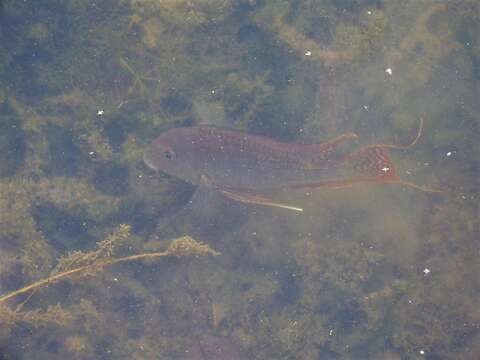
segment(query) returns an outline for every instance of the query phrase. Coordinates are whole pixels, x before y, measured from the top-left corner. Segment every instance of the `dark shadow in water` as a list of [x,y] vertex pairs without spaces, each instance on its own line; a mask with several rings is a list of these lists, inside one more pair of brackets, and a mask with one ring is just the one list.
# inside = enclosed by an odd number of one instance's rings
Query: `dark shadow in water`
[[53,125],[49,125],[47,132],[47,140],[49,144],[49,162],[46,170],[50,175],[57,176],[66,176],[71,177],[77,175],[81,153],[80,149],[75,142],[75,136],[73,130]]
[[105,194],[115,196],[122,196],[128,194],[129,188],[129,168],[124,165],[119,165],[112,163],[99,165],[95,171],[93,182],[96,189]]
[[192,197],[178,212],[171,214],[166,224],[161,224],[156,234],[159,238],[163,238],[166,231],[173,231],[178,235],[183,235],[187,234],[198,240],[207,242],[211,244],[216,242],[228,233],[233,233],[246,221],[248,214],[248,207],[230,200],[213,190],[205,187],[199,187],[195,191]]
[[24,165],[25,149],[25,141],[21,129],[21,125],[18,118],[7,103],[0,105],[0,155],[0,178],[4,177],[13,176],[17,169]]
[[45,236],[56,250],[63,253],[70,251],[91,248],[96,240],[88,233],[87,229],[91,226],[90,221],[87,217],[80,215],[75,215],[57,207],[53,204],[46,203],[36,207],[31,213],[36,222],[38,228]]

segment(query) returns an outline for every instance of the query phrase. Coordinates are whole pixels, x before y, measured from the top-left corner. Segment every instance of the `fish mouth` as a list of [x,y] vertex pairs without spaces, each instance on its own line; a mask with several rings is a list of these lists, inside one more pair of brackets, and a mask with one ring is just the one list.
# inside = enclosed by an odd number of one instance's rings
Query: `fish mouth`
[[158,171],[158,169],[155,165],[151,157],[150,155],[149,157],[149,151],[148,149],[144,151],[143,158],[144,163],[151,169],[157,171]]

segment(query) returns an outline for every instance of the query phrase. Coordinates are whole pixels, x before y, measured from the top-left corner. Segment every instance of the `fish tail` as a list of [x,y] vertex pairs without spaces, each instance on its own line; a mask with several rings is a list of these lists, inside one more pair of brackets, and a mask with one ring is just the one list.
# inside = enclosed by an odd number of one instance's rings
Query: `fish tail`
[[424,121],[422,117],[419,120],[419,125],[416,136],[410,143],[405,145],[395,144],[375,144],[363,147],[353,152],[345,157],[343,162],[349,164],[355,175],[368,181],[389,182],[399,182],[401,181],[396,172],[388,152],[388,149],[394,149],[403,150],[408,149],[416,145],[422,134]]
[[400,180],[397,174],[386,147],[382,145],[372,145],[363,147],[351,153],[342,161],[353,173],[353,177],[357,178],[360,181],[367,181],[390,182]]
[[409,149],[417,144],[421,136],[423,131],[424,121],[423,117],[420,117],[419,122],[419,126],[417,130],[417,133],[415,137],[410,143],[405,145],[395,144],[376,144],[373,146],[393,149],[404,150]]
[[[294,188],[313,188],[320,187],[341,188],[364,182],[393,183],[412,188],[426,192],[444,192],[444,190],[438,188],[425,186],[402,180],[398,175],[389,154],[389,149],[393,149],[404,150],[413,147],[420,139],[423,129],[423,118],[420,118],[419,126],[415,137],[408,145],[386,144],[375,144],[362,147],[352,152],[344,157],[336,163],[333,169],[329,169],[327,173],[331,179],[320,179],[315,182],[294,186]],[[335,144],[345,139],[355,139],[358,137],[353,133],[349,133],[341,136],[326,144],[322,144],[322,155],[327,154]],[[324,160],[325,155],[321,160]]]
[[354,174],[347,182],[352,183],[365,181],[370,182],[393,183],[412,188],[425,192],[444,192],[444,190],[439,188],[416,184],[412,182],[402,180],[397,174],[394,166],[388,153],[388,148],[406,148],[412,146],[418,139],[418,134],[413,143],[405,147],[387,146],[382,144],[367,146],[361,148],[347,156],[344,162],[352,169]]
[[327,170],[326,168],[319,172],[315,172],[315,181],[308,183],[290,186],[292,188],[314,188],[318,187],[341,188],[348,187],[356,183],[365,182],[393,182],[400,181],[388,153],[387,149],[381,146],[372,145],[363,147],[353,152],[346,156],[332,167]]

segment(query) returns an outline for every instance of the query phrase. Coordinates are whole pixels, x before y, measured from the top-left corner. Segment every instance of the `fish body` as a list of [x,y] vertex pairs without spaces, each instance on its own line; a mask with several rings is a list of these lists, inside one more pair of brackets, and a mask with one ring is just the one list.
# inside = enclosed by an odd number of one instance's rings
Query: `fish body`
[[388,153],[388,149],[409,149],[419,140],[423,127],[423,122],[421,118],[417,136],[409,145],[375,144],[361,147],[344,154],[339,145],[345,141],[359,138],[355,133],[346,133],[330,141],[318,144],[288,143],[265,137],[213,127],[174,128],[163,133],[150,144],[144,153],[144,161],[151,168],[179,178],[190,183],[207,185],[232,200],[299,211],[304,211],[300,208],[280,203],[264,195],[265,191],[277,189],[290,189],[323,187],[340,188],[362,182],[395,183],[429,192],[439,192],[443,190],[419,185],[401,180],[398,176]]
[[[162,171],[194,184],[200,184],[202,176],[206,176],[219,186],[228,188],[260,190],[290,187],[321,180],[331,180],[339,177],[339,158],[335,150],[336,142],[317,144],[287,143],[260,136],[253,135],[241,132],[211,127],[191,127],[189,128],[177,128],[167,131],[154,140],[144,153],[144,159],[146,164],[153,169]],[[345,136],[355,137],[354,133]]]

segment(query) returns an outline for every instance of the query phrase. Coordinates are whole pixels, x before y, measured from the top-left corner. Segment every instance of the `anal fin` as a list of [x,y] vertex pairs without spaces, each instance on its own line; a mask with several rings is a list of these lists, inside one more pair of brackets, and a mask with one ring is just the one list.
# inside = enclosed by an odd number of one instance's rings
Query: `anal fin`
[[238,190],[227,189],[221,188],[216,188],[220,193],[228,198],[239,202],[251,204],[255,204],[272,207],[281,208],[285,209],[299,212],[303,212],[303,208],[293,206],[286,204],[280,203],[263,195],[264,194],[255,193],[250,191]]
[[243,203],[250,204],[254,204],[272,207],[285,209],[298,212],[303,212],[302,208],[289,205],[278,202],[260,193],[247,189],[236,189],[225,187],[215,183],[212,179],[207,176],[203,175],[201,178],[201,184],[215,190],[224,196],[232,200]]

